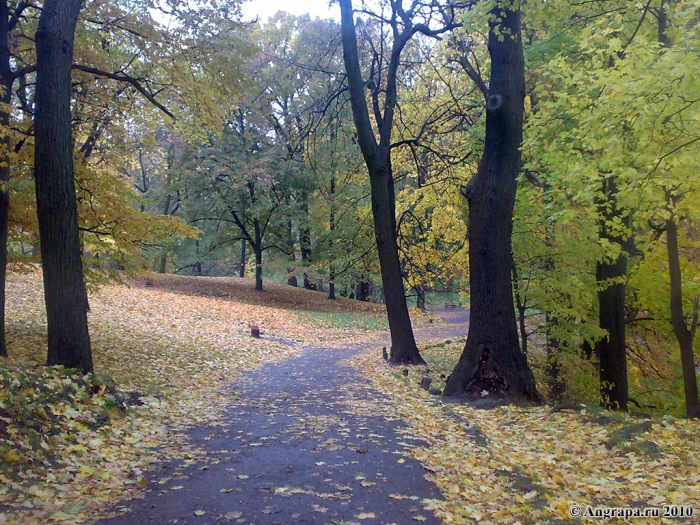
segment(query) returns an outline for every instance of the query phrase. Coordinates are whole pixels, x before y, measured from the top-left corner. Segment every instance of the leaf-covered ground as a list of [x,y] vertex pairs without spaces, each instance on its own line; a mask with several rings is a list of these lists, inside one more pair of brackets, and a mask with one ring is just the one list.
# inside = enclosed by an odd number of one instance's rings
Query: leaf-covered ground
[[[589,408],[577,411],[567,410],[556,411],[551,407],[519,408],[508,406],[488,410],[443,402],[418,387],[421,377],[427,374],[437,379],[440,374],[449,374],[462,349],[462,343],[428,345],[421,350],[429,366],[412,368],[407,377],[375,356],[376,352],[354,358],[354,364],[373,380],[374,385],[390,397],[401,416],[428,446],[414,449],[414,454],[431,473],[427,477],[436,483],[445,499],[433,502],[432,509],[447,523],[511,524],[580,522],[569,515],[571,506],[600,508],[607,507],[662,507],[666,505],[691,505],[696,514],[683,522],[700,521],[700,421],[625,415]],[[678,522],[678,520],[641,519],[632,520],[636,523]]]
[[208,453],[203,464],[181,468],[171,462],[148,474],[150,481],[143,491],[143,498],[121,503],[109,520],[98,521],[97,525],[163,525],[188,523],[198,525],[250,524],[261,525],[333,524],[354,525],[402,525],[415,522],[438,525],[441,521],[425,509],[424,499],[432,500],[441,497],[437,488],[423,477],[425,470],[410,452],[417,442],[379,392],[342,361],[356,353],[361,345],[352,345],[344,348],[308,347],[298,356],[263,366],[236,379],[230,388],[231,402],[223,426],[197,428],[194,435]]
[[[0,360],[0,523],[87,523],[96,510],[147,485],[144,472],[165,456],[194,463],[201,455],[195,444],[189,443],[183,430],[194,425],[218,425],[228,400],[223,389],[244,370],[295,355],[299,350],[285,342],[360,339],[371,334],[367,330],[383,318],[380,307],[360,303],[335,310],[321,293],[292,290],[295,308],[309,309],[302,313],[290,311],[279,286],[255,304],[251,281],[238,286],[238,299],[227,295],[236,282],[215,286],[216,281],[173,277],[166,279],[171,289],[156,285],[159,276],[131,286],[107,286],[91,297],[89,319],[96,375],[83,377],[56,367],[45,367],[46,328],[41,277],[37,273],[26,275],[9,274],[7,290],[7,333],[10,360]],[[262,339],[250,338],[250,323],[261,326]],[[360,314],[365,323],[354,326]]]
[[[430,375],[441,388],[464,343],[445,339],[466,332],[466,324],[440,325],[432,316],[414,316],[419,341],[442,338],[443,342],[422,347],[429,366],[411,368],[408,376],[381,360],[381,346],[389,341],[383,329],[383,313],[375,305],[330,303],[319,293],[291,290],[294,299],[286,298],[284,287],[269,286],[270,295],[256,296],[245,282],[203,281],[200,290],[197,279],[166,278],[167,286],[157,283],[158,277],[131,286],[107,286],[91,297],[90,327],[97,375],[82,377],[57,367],[44,367],[46,332],[40,276],[10,274],[8,286],[8,345],[11,358],[0,362],[0,524],[88,523],[113,504],[154,489],[153,468],[164,459],[175,461],[182,480],[187,469],[202,473],[216,464],[203,441],[188,439],[187,429],[195,426],[227,429],[226,407],[233,407],[229,385],[238,383],[244,370],[261,370],[260,366],[293,358],[301,364],[303,343],[331,350],[351,343],[364,350],[351,361],[387,397],[378,411],[376,403],[358,402],[347,386],[326,385],[322,368],[308,389],[323,391],[361,417],[398,414],[409,426],[408,435],[427,443],[410,451],[428,471],[427,479],[437,485],[443,497],[418,502],[416,494],[400,493],[415,502],[408,512],[425,517],[426,507],[447,523],[570,523],[569,507],[641,507],[690,504],[700,514],[700,425],[696,422],[663,417],[634,417],[589,409],[556,411],[549,407],[525,408],[503,407],[487,410],[445,403],[417,387],[422,375]],[[335,432],[346,433],[335,419],[296,416],[303,419],[291,432],[320,436],[335,424]],[[378,502],[350,514],[347,522],[387,523]],[[295,492],[279,487],[284,498],[319,498],[318,494],[339,495],[336,504],[346,502],[343,490],[323,492],[291,484]],[[223,517],[193,513],[191,519],[238,523],[242,509]],[[357,494],[380,490],[380,482],[357,478]],[[295,414],[297,404],[281,394],[270,397],[272,404],[291,403],[288,413]],[[381,435],[370,428],[352,428],[347,437]],[[262,339],[250,338],[249,323],[262,327]],[[320,502],[312,503],[343,516],[344,509]],[[311,513],[325,524],[331,519],[311,505]],[[263,522],[275,517],[262,507]],[[637,523],[661,521],[640,519]]]

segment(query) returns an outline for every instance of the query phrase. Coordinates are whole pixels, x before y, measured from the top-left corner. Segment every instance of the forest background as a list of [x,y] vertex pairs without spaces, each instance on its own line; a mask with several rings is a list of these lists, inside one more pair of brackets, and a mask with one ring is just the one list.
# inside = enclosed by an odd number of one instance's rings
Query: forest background
[[[176,2],[87,1],[77,21],[70,108],[83,265],[89,289],[149,271],[202,276],[254,275],[259,290],[266,279],[363,300],[383,301],[369,186],[351,110],[340,27],[335,21],[279,13],[265,22],[241,23],[238,2],[210,1],[191,6]],[[601,349],[615,337],[602,324],[613,310],[629,372],[629,401],[643,409],[685,414],[689,370],[696,367],[693,349],[698,315],[698,169],[700,80],[695,75],[698,57],[698,1],[593,3],[558,1],[523,5],[520,21],[525,62],[525,130],[513,223],[513,263],[510,271],[522,350],[546,396],[552,399],[598,403],[602,387],[598,371]],[[486,81],[492,69],[487,46],[497,2],[442,5],[458,23],[438,35],[417,31],[405,45],[396,71],[397,101],[391,154],[400,263],[407,294],[420,309],[430,302],[469,302],[466,188],[481,160],[486,133]],[[8,54],[2,66],[5,151],[3,198],[8,201],[7,250],[9,268],[20,271],[41,260],[33,173],[36,81],[35,37],[41,13],[39,6],[23,1],[2,3]],[[359,57],[371,118],[380,126],[396,20],[394,3],[356,6]],[[419,24],[427,11],[415,10]]]

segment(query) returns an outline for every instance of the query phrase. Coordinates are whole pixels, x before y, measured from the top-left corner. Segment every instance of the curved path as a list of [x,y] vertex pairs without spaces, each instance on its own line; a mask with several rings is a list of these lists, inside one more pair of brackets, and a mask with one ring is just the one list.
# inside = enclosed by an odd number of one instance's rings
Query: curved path
[[[424,470],[419,462],[411,458],[410,447],[424,444],[412,438],[409,431],[391,411],[391,407],[371,385],[343,362],[368,344],[333,349],[307,348],[299,357],[267,365],[244,375],[231,388],[232,401],[223,426],[194,428],[191,433],[193,441],[207,450],[208,463],[189,466],[175,463],[164,463],[159,470],[150,474],[150,486],[143,499],[130,500],[117,508],[122,515],[96,522],[102,525],[171,524],[220,524],[235,523],[259,525],[334,524],[439,524],[440,520],[424,507],[423,500],[442,498],[436,487],[424,479]],[[430,327],[417,333],[419,340],[466,335],[465,324]]]

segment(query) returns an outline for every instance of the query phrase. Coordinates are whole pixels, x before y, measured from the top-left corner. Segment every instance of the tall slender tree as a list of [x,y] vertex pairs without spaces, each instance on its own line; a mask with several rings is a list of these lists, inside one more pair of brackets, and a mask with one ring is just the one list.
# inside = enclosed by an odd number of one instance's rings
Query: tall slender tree
[[0,4],[0,102],[0,137],[0,272],[0,356],[7,356],[7,351],[5,337],[5,281],[7,258],[7,248],[9,205],[9,190],[8,186],[10,173],[10,158],[9,154],[10,140],[9,131],[11,92],[14,77],[11,70],[10,53],[8,45],[9,35],[9,5],[3,0]]
[[394,40],[387,80],[387,91],[379,142],[377,142],[370,120],[365,95],[365,90],[360,68],[357,41],[351,0],[340,0],[344,60],[347,74],[354,120],[358,135],[358,139],[370,177],[375,234],[381,269],[383,285],[392,343],[390,361],[420,364],[424,363],[416,344],[405,297],[397,244],[394,182],[391,167],[390,151],[391,135],[396,99],[396,77],[400,53],[413,33],[409,32]]
[[[394,180],[391,166],[392,138],[395,112],[398,100],[397,81],[401,55],[409,41],[418,33],[433,37],[450,31],[460,25],[455,18],[457,5],[450,3],[443,7],[435,3],[425,4],[415,1],[408,10],[404,8],[400,0],[389,0],[388,7],[391,14],[387,19],[390,26],[391,40],[388,44],[390,51],[386,70],[377,74],[386,78],[383,88],[372,77],[368,83],[362,79],[352,4],[352,0],[340,0],[343,53],[354,121],[357,132],[357,139],[369,173],[375,234],[392,343],[390,361],[395,363],[404,362],[416,364],[424,363],[416,345],[406,301],[401,267],[398,252]],[[371,123],[365,93],[365,86],[370,87],[375,121],[377,125],[376,135]],[[438,27],[431,27],[435,15],[440,21]],[[380,91],[384,93],[383,106],[380,110]],[[375,63],[373,70],[377,71],[383,68]],[[418,15],[423,18],[419,23],[414,20]]]
[[488,49],[491,59],[491,74],[488,86],[482,81],[478,82],[486,98],[486,134],[483,155],[476,174],[469,182],[465,191],[469,206],[469,243],[471,314],[468,336],[461,358],[447,381],[443,395],[449,396],[486,391],[495,396],[538,403],[541,399],[525,356],[519,346],[510,274],[513,263],[511,235],[513,212],[517,186],[516,179],[521,167],[520,145],[522,141],[525,91],[523,50],[521,37],[519,1],[496,3],[490,12]]
[[45,0],[36,35],[37,67],[35,125],[35,172],[37,205],[48,328],[48,364],[78,368],[86,373],[92,371],[93,367],[87,320],[88,303],[83,274],[81,247],[78,223],[73,160],[73,144],[71,126],[71,72],[74,36],[82,0]]

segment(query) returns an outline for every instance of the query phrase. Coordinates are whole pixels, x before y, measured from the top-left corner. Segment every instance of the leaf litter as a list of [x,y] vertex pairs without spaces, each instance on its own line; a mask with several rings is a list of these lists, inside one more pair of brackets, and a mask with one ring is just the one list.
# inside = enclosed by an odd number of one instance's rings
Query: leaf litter
[[[643,418],[647,423],[642,426],[634,415],[607,412],[591,406],[578,412],[555,411],[548,406],[525,408],[509,406],[480,410],[470,406],[443,402],[419,387],[421,377],[427,374],[448,373],[463,349],[460,344],[423,345],[421,353],[442,366],[412,368],[407,378],[399,370],[379,359],[377,349],[369,349],[350,360],[389,400],[388,404],[410,427],[412,434],[427,444],[412,449],[413,454],[429,472],[425,477],[437,485],[445,500],[424,501],[435,514],[449,524],[518,524],[561,523],[571,521],[569,510],[574,504],[582,507],[662,507],[666,505],[693,506],[696,514],[684,522],[699,522],[700,515],[700,421],[675,419],[671,416]],[[672,519],[655,519],[654,523],[673,523]],[[403,497],[391,493],[391,499]]]
[[0,394],[0,502],[7,510],[0,517],[1,524],[64,523],[85,523],[112,503],[134,496],[150,482],[144,474],[162,458],[181,459],[186,465],[206,459],[201,451],[189,443],[184,431],[194,425],[220,425],[224,408],[231,402],[225,389],[243,370],[250,370],[266,362],[284,359],[299,352],[298,348],[268,339],[251,339],[249,323],[266,321],[283,335],[306,338],[294,313],[277,308],[221,300],[215,297],[184,295],[147,287],[106,286],[90,297],[89,322],[96,376],[82,376],[57,367],[44,367],[46,347],[46,323],[41,276],[37,273],[21,275],[9,273],[7,285],[7,333],[9,360],[0,360],[3,387]]
[[[57,367],[45,367],[46,326],[39,275],[8,275],[8,345],[11,359],[1,362],[2,383],[0,401],[0,502],[7,510],[0,517],[0,523],[85,523],[116,501],[136,495],[149,483],[146,473],[162,458],[179,458],[186,464],[207,460],[204,452],[189,443],[183,431],[194,425],[220,425],[224,408],[230,401],[223,389],[245,370],[295,355],[299,349],[283,342],[283,338],[316,344],[320,341],[374,342],[377,333],[355,326],[308,327],[295,312],[231,297],[187,295],[154,287],[107,286],[91,298],[90,324],[97,375],[84,377]],[[700,423],[670,417],[641,419],[591,408],[576,412],[556,412],[547,407],[500,407],[487,411],[461,405],[445,404],[416,386],[428,369],[414,366],[407,377],[381,360],[375,347],[351,361],[392,401],[380,407],[340,388],[344,401],[353,413],[401,418],[411,426],[403,439],[419,438],[427,445],[411,447],[411,454],[423,463],[445,499],[421,502],[447,523],[554,523],[569,519],[570,506],[617,507],[688,505],[700,509]],[[299,435],[321,434],[338,419],[305,416]],[[440,354],[437,361],[453,363],[459,356],[460,346],[432,345],[421,350]],[[250,338],[249,325],[254,322],[263,326],[263,340]],[[303,489],[277,486],[275,493],[284,496]],[[334,441],[319,441],[319,450],[333,450]],[[414,495],[390,494],[390,499],[419,499]],[[353,429],[378,441],[382,438],[358,427]]]
[[[195,425],[221,426],[223,414],[232,399],[225,388],[244,371],[297,354],[301,350],[288,342],[317,344],[321,341],[343,343],[373,340],[378,333],[367,328],[376,325],[342,313],[349,310],[357,316],[384,317],[382,307],[350,301],[329,302],[318,293],[292,291],[292,304],[287,304],[289,288],[272,284],[273,292],[264,297],[251,292],[252,283],[231,280],[155,276],[129,286],[109,285],[90,297],[89,323],[96,374],[85,376],[57,367],[44,367],[46,347],[46,321],[40,272],[25,274],[8,273],[6,322],[9,359],[0,361],[3,385],[0,395],[0,524],[84,523],[93,520],[116,502],[139,496],[150,483],[147,473],[163,460],[180,460],[183,467],[208,460],[206,452],[190,443],[185,431]],[[376,406],[347,395],[354,412],[377,415]],[[306,432],[319,433],[336,419],[302,420]],[[418,327],[433,323],[437,317],[415,313]],[[262,339],[250,338],[250,324],[261,325]],[[336,450],[339,445],[331,440],[319,444],[319,450]],[[161,485],[179,477],[177,473],[157,482]],[[121,506],[116,513],[129,511],[128,506]]]

